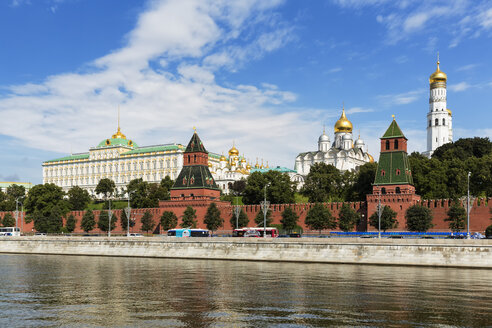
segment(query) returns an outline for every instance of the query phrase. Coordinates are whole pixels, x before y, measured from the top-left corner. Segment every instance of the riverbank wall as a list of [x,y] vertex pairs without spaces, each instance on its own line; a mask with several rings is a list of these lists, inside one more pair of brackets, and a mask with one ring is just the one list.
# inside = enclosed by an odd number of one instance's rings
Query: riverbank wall
[[236,260],[327,263],[390,265],[484,268],[492,269],[492,240],[474,240],[376,239],[344,238],[329,239],[315,238],[290,239],[200,238],[152,237],[145,238],[96,237],[0,237],[0,253],[9,254],[39,254],[130,257],[168,258],[183,259]]

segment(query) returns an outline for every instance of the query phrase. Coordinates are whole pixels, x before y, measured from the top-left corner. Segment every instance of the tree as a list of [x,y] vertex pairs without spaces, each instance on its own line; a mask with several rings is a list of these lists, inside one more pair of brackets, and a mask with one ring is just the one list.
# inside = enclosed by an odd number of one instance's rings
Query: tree
[[407,229],[410,231],[424,232],[433,227],[432,220],[433,219],[431,210],[429,208],[419,205],[413,205],[407,209],[405,216],[406,220]]
[[190,228],[188,227],[196,228],[197,223],[196,220],[196,210],[192,209],[194,208],[190,206],[187,206],[182,217],[182,223],[179,225],[183,228]]
[[[385,232],[389,229],[393,229],[397,227],[398,225],[398,221],[396,220],[397,214],[397,213],[388,206],[384,206],[383,210],[381,214],[381,230]],[[376,210],[369,218],[369,224],[375,228],[378,229],[379,225],[379,220],[378,213]]]
[[[237,219],[237,228],[247,227],[249,224],[249,219],[247,215],[241,207],[241,209],[239,215],[239,216]],[[232,226],[234,230],[236,227],[236,216],[234,212],[233,212],[231,217],[230,220],[231,228]]]
[[[257,225],[258,226],[263,227],[265,223],[264,221],[265,221],[263,209],[261,209],[256,215],[254,220]],[[266,215],[266,226],[268,227],[272,222],[273,221],[271,217],[272,212],[271,209],[268,209]]]
[[339,227],[342,231],[349,232],[347,231],[352,231],[359,220],[359,215],[355,210],[351,208],[349,204],[345,203],[344,203],[339,213]]
[[94,229],[96,224],[93,211],[90,209],[84,213],[84,214],[81,221],[81,228],[87,233]]
[[244,191],[246,187],[247,183],[248,182],[244,179],[243,179],[232,182],[229,182],[229,189],[234,196],[240,196]]
[[79,211],[84,210],[87,206],[91,199],[89,194],[87,190],[83,189],[78,186],[74,186],[69,190],[67,194],[68,196],[68,201],[70,205],[70,209],[73,211]]
[[13,199],[17,199],[17,198],[25,196],[26,192],[25,187],[20,185],[14,184],[13,184],[8,187],[7,186],[6,193],[7,197]]
[[296,184],[290,180],[290,177],[285,173],[271,170],[264,173],[256,172],[251,173],[248,177],[246,186],[243,192],[243,197],[242,199],[244,204],[260,204],[264,199],[265,186],[268,185],[266,190],[267,194],[267,200],[274,204],[295,203],[295,196]]
[[316,163],[310,167],[310,171],[305,180],[305,183],[301,191],[303,195],[309,198],[309,202],[324,202],[338,200],[342,200],[343,183],[340,171],[332,165],[327,164],[320,162],[322,163]]
[[54,206],[49,216],[44,220],[39,220],[34,219],[34,229],[39,232],[46,233],[60,233],[62,229],[63,225],[63,221],[61,211],[58,206]]
[[153,220],[153,216],[148,210],[146,211],[145,211],[143,217],[142,215],[141,224],[141,229],[147,233],[153,229],[155,225],[154,221]]
[[37,231],[42,232],[47,232],[43,230],[54,228],[58,225],[49,221],[56,218],[50,215],[56,210],[61,221],[61,217],[66,215],[69,211],[69,204],[64,198],[65,194],[61,187],[55,185],[51,183],[50,184],[38,185],[33,186],[29,191],[26,199],[24,202],[24,207],[27,213],[26,220],[26,224],[34,220],[34,226]]
[[465,223],[466,215],[466,210],[456,202],[453,202],[453,204],[450,208],[447,213],[447,217],[444,221],[450,222],[449,223],[449,228],[454,232],[459,232],[465,229],[466,225]]
[[71,214],[67,219],[66,224],[66,228],[69,233],[71,233],[75,230],[76,226],[76,220],[74,216],[74,215]]
[[124,208],[121,212],[120,219],[120,225],[121,227],[125,232],[128,228],[128,221],[129,223],[131,228],[135,226],[135,221],[134,221],[130,219],[129,221]]
[[11,213],[6,213],[3,218],[2,223],[4,227],[14,227],[15,225],[15,219],[12,215]]
[[170,198],[170,191],[174,184],[174,181],[168,176],[166,176],[166,177],[162,179],[160,183],[160,187],[164,190],[165,190],[165,198],[161,199],[162,200],[169,200]]
[[160,220],[161,224],[161,228],[164,230],[168,230],[173,229],[177,226],[178,219],[175,213],[174,213],[170,211],[164,211],[162,215]]
[[336,221],[333,217],[328,208],[326,208],[323,204],[317,203],[309,210],[305,220],[305,224],[312,230],[318,230],[321,235],[321,230],[328,229],[335,229],[337,225]]
[[296,228],[299,217],[296,212],[293,211],[291,207],[286,207],[282,213],[282,215],[281,213],[282,218],[280,221],[284,230],[290,232]]
[[112,195],[114,194],[115,190],[115,182],[112,180],[108,178],[102,178],[98,183],[95,190],[95,193],[100,195],[101,194],[103,195],[105,199],[107,199]]
[[[372,193],[372,185],[374,181],[377,168],[377,163],[371,162],[373,163],[367,163],[359,167],[358,171],[356,172],[355,181],[350,187],[347,193],[347,197],[345,197],[345,201],[366,201],[366,195]],[[347,181],[344,181],[343,185],[347,185]]]
[[[104,210],[100,212],[99,217],[97,224],[99,229],[104,232],[108,232],[109,216],[109,215],[108,211]],[[111,231],[115,229],[116,225],[117,218],[114,213],[113,213],[111,217],[111,222],[110,229]]]
[[215,203],[211,203],[209,206],[205,215],[204,222],[206,225],[208,230],[212,231],[212,233],[218,229],[219,227],[223,225],[224,221],[224,220],[221,216],[221,215],[220,211]]
[[169,184],[167,179],[163,179],[160,184],[150,183],[146,182],[140,178],[132,180],[129,184],[128,183],[127,192],[132,193],[131,202],[131,208],[151,208],[158,207],[159,203],[159,200],[165,200],[169,199],[169,190],[166,188]]

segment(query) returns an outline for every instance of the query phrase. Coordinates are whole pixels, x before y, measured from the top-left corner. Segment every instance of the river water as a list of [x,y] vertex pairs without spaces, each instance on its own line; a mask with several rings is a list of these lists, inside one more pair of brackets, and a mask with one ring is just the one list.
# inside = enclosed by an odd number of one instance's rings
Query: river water
[[41,326],[64,327],[154,327],[317,327],[321,326],[430,327],[465,326],[481,327],[492,326],[492,270],[463,269],[284,263],[187,260],[70,256],[24,255],[0,255],[0,327],[36,327]]

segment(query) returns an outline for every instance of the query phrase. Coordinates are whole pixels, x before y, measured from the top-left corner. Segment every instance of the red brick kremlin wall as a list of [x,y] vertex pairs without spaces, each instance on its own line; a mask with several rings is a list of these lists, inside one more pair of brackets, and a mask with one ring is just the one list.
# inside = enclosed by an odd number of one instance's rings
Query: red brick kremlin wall
[[[178,217],[178,226],[181,222],[181,218],[187,205],[191,205],[197,212],[198,228],[205,228],[203,221],[207,209],[211,201],[204,200],[200,201],[183,201],[161,202],[161,207],[148,209],[132,209],[132,218],[135,218],[136,223],[131,232],[141,232],[141,224],[140,219],[145,211],[150,211],[156,224],[156,228],[153,233],[159,233],[160,227],[159,223],[160,217],[164,211],[173,211]],[[492,197],[487,200],[475,200],[470,214],[470,228],[472,232],[478,231],[483,233],[487,226],[492,224],[490,209],[492,206]],[[421,202],[423,206],[429,207],[433,214],[435,227],[429,231],[449,231],[448,222],[443,221],[447,216],[447,212],[451,204],[449,200],[427,200]],[[307,214],[309,210],[315,204],[276,204],[271,206],[273,222],[275,224],[280,224],[281,214],[286,207],[292,207],[299,216],[299,224],[305,231],[308,230],[304,223]],[[364,220],[358,228],[359,231],[365,231],[367,216],[374,212],[376,204],[370,201],[369,203],[363,202],[350,202],[350,206],[358,212],[364,215]],[[396,231],[406,231],[404,215],[406,209],[410,206],[408,202],[402,203],[383,202],[398,213],[397,217],[399,225]],[[229,221],[232,214],[233,207],[226,202],[216,201],[224,220],[224,225],[220,230],[230,231],[232,228]],[[260,205],[246,205],[242,207],[250,220],[249,226],[255,226],[254,219],[260,209]],[[338,218],[338,213],[341,208],[343,203],[325,203],[334,217]],[[80,233],[84,232],[80,229],[80,224],[84,211],[74,211],[70,213],[77,218],[77,227],[75,232]],[[118,217],[117,227],[111,233],[125,233],[120,226],[119,218],[122,210],[114,210],[115,215]],[[23,232],[33,232],[33,223],[23,223]],[[100,211],[93,211],[97,222]],[[101,233],[97,227],[90,233]],[[0,212],[2,218],[8,212]],[[374,231],[372,227],[368,226],[368,231]],[[15,212],[10,213],[15,217]],[[368,205],[369,210],[365,209]]]

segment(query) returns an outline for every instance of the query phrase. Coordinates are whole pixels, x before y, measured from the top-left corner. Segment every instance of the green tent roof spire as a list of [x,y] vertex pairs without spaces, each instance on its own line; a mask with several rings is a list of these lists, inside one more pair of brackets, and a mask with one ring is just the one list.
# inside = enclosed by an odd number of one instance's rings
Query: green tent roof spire
[[203,152],[208,153],[205,148],[202,142],[198,136],[195,129],[192,137],[189,142],[185,150],[185,153],[192,152]]
[[395,117],[393,114],[393,120],[392,122],[384,134],[381,139],[392,138],[396,138],[401,137],[406,138],[398,125],[395,119]]

